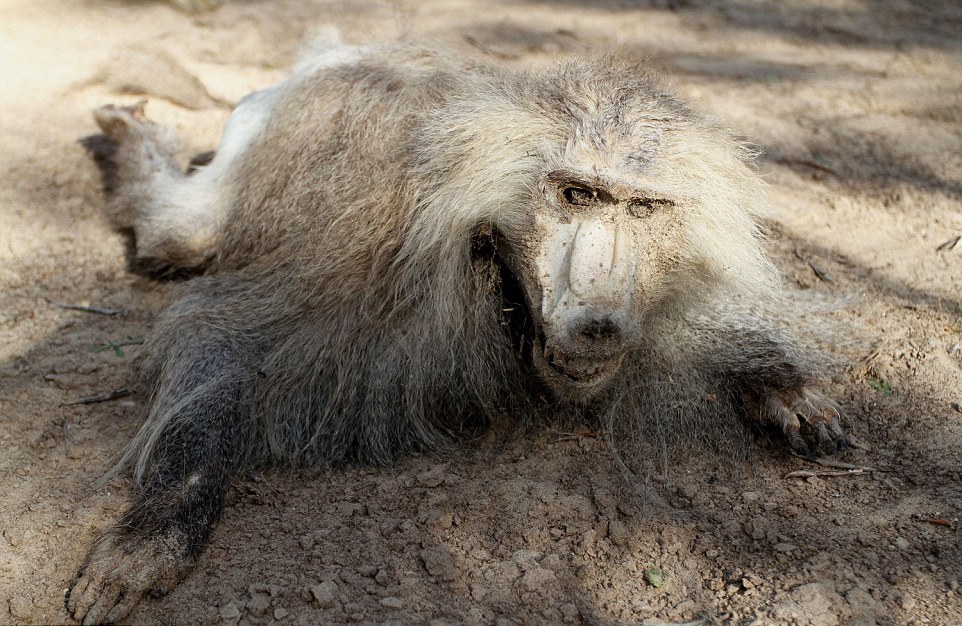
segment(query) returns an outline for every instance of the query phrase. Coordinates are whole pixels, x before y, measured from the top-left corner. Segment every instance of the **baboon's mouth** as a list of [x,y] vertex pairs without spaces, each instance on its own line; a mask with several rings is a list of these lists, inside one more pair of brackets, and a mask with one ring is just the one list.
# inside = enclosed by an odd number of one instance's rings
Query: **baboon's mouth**
[[578,355],[567,352],[545,338],[543,333],[539,328],[532,353],[533,365],[550,385],[578,389],[582,392],[592,392],[599,389],[619,371],[625,356],[624,352],[611,355]]
[[545,362],[555,372],[572,381],[583,385],[592,386],[606,379],[620,368],[623,358],[623,353],[607,359],[596,359],[572,357],[552,348],[545,348],[543,352]]

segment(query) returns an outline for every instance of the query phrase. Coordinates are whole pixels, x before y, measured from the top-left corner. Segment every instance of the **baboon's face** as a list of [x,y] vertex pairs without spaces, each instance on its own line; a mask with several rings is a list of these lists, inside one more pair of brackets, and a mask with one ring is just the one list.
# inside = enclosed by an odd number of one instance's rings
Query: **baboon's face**
[[546,384],[562,397],[586,397],[603,388],[619,370],[626,354],[642,342],[646,315],[670,292],[669,278],[678,261],[686,214],[685,202],[665,197],[597,173],[557,170],[546,175],[535,200],[534,227],[501,256],[521,287],[531,324],[531,362]]

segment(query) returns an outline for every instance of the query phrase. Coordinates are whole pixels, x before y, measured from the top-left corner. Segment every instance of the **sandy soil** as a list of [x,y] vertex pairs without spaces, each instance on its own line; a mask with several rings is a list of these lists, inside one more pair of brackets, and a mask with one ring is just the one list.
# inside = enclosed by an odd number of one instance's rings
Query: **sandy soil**
[[[194,18],[148,0],[6,0],[0,4],[0,416],[0,622],[70,622],[62,597],[91,540],[123,510],[131,487],[123,480],[92,490],[91,486],[140,421],[146,399],[139,394],[92,405],[69,402],[128,387],[139,345],[95,351],[92,346],[145,335],[171,287],[126,273],[122,240],[100,218],[99,174],[76,140],[95,131],[89,111],[97,104],[137,100],[121,91],[148,91],[152,117],[178,130],[191,152],[213,148],[232,101],[281,77],[305,38],[336,28],[347,42],[369,42],[414,33],[513,64],[541,63],[588,48],[620,48],[667,70],[676,89],[767,150],[761,161],[778,208],[771,249],[795,298],[835,303],[823,323],[845,328],[852,341],[838,341],[827,387],[846,406],[848,427],[872,448],[841,459],[879,470],[842,476],[788,477],[789,472],[827,470],[785,455],[782,447],[759,438],[751,463],[694,460],[653,478],[666,505],[642,507],[629,494],[604,444],[591,433],[538,432],[500,448],[486,443],[459,459],[419,458],[385,470],[352,467],[305,475],[274,472],[239,481],[197,570],[165,598],[144,600],[130,617],[133,623],[545,623],[636,624],[696,620],[744,624],[960,624],[962,614],[962,242],[962,172],[962,9],[956,1],[894,0],[599,2],[501,0],[379,1],[232,0],[213,13]],[[114,317],[58,308],[57,302],[121,308]],[[662,587],[649,582],[652,567],[665,575]]]

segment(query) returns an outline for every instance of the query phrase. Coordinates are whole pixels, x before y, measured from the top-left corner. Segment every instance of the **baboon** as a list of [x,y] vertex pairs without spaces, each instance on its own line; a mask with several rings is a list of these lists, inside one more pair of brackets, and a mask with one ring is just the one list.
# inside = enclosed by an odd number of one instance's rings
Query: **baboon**
[[145,118],[143,106],[99,108],[94,118],[115,147],[105,209],[114,225],[134,232],[136,265],[149,271],[193,273],[148,338],[143,373],[152,390],[147,419],[120,459],[140,485],[133,506],[93,546],[67,598],[68,611],[86,623],[119,621],[147,591],[167,591],[191,569],[221,511],[231,475],[265,465],[322,466],[345,462],[388,464],[403,454],[450,449],[505,413],[523,422],[554,414],[575,414],[615,429],[641,416],[683,423],[694,412],[737,415],[778,428],[800,454],[833,453],[847,445],[836,404],[813,389],[816,369],[753,305],[778,302],[776,273],[761,246],[758,221],[766,209],[765,188],[751,167],[752,152],[720,127],[686,107],[642,67],[610,56],[563,62],[546,69],[520,71],[484,65],[441,50],[395,45],[331,48],[301,62],[287,81],[245,97],[229,118],[214,158],[185,175],[172,134]]

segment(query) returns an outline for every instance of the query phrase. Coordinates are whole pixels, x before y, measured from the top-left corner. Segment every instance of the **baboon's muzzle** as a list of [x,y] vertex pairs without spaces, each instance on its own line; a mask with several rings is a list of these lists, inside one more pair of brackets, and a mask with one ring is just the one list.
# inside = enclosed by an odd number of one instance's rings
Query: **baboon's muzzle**
[[582,219],[573,216],[563,223],[556,223],[539,250],[533,267],[536,286],[527,296],[537,330],[532,356],[534,366],[551,387],[563,392],[573,387],[579,394],[599,389],[618,372],[625,355],[635,341],[639,332],[633,309],[635,299],[636,263],[629,234],[619,220],[586,217]]

